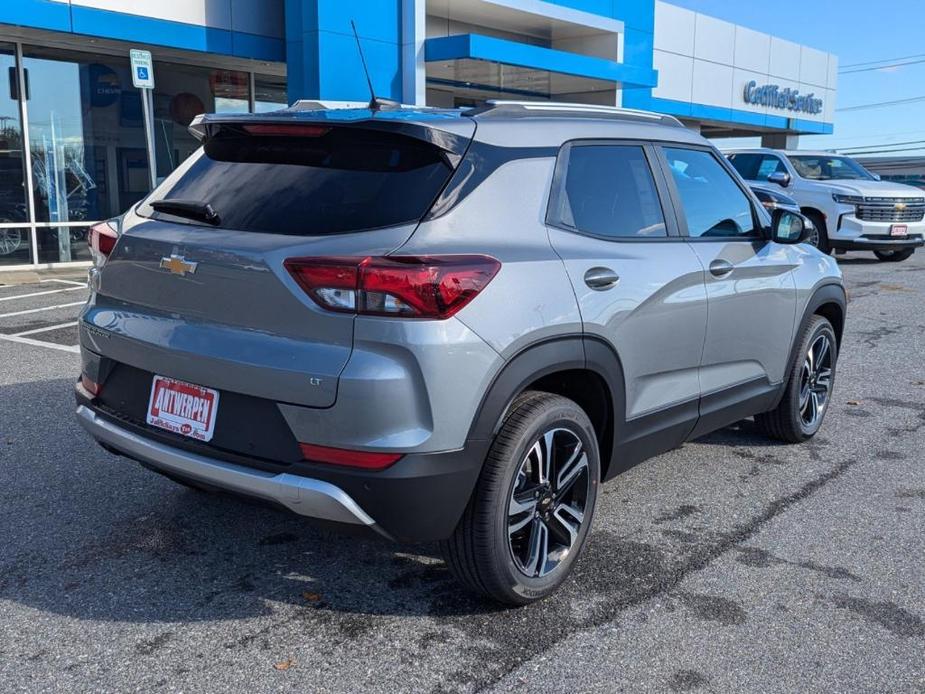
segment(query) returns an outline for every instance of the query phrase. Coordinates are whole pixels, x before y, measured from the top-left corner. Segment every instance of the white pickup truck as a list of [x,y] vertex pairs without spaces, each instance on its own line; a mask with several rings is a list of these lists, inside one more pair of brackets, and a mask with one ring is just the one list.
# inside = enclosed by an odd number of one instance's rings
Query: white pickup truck
[[819,231],[816,244],[821,251],[870,250],[882,261],[902,261],[911,256],[917,248],[925,245],[925,192],[912,186],[883,181],[849,157],[823,152],[787,151],[764,148],[729,150],[725,155],[742,177],[748,181],[779,186],[800,205],[802,211]]

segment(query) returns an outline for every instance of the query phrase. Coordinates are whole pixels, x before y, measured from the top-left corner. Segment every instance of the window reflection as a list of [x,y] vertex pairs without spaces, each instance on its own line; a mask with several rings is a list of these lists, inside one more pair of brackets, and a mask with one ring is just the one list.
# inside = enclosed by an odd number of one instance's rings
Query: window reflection
[[0,227],[0,266],[8,265],[32,264],[31,250],[30,231],[29,227],[12,228]]
[[[29,88],[28,109],[36,218],[37,222],[67,222],[102,220],[117,214],[146,194],[147,188],[120,174],[129,161],[145,155],[145,141],[139,94],[132,85],[127,59],[46,48],[24,47],[24,68]],[[59,261],[75,260],[67,243],[61,243]]]
[[165,177],[198,148],[199,142],[188,132],[188,126],[196,115],[207,113],[247,112],[249,108],[249,73],[158,62],[155,66],[154,108],[155,112],[155,141],[158,179]]
[[88,244],[88,237],[89,227],[67,226],[69,227],[45,228],[37,228],[38,263],[52,263],[70,261],[87,261],[91,260]]
[[[18,93],[14,46],[0,43],[0,79],[7,80],[9,89],[0,88],[0,223],[28,222],[28,212],[26,204],[25,182],[23,158],[22,133],[19,106],[16,97]],[[3,247],[0,243],[0,257],[4,257]]]
[[256,74],[255,79],[255,112],[260,113],[277,110],[288,106],[286,77]]

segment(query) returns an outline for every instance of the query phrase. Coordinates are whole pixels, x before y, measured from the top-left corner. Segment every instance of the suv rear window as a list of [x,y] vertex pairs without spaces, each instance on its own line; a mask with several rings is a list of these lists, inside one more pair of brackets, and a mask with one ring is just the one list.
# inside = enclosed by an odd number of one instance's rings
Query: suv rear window
[[253,135],[242,133],[220,133],[176,169],[137,210],[140,215],[191,224],[200,222],[153,209],[150,202],[160,200],[190,200],[209,204],[219,216],[221,228],[255,232],[307,236],[338,234],[418,221],[427,211],[453,171],[438,148],[426,142],[395,133],[342,127],[320,128],[321,136]]

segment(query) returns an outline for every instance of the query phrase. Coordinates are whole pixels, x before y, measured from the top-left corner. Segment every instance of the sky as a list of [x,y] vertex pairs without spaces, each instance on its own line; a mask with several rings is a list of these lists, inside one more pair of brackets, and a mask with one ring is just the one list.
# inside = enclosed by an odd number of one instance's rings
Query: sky
[[[836,108],[923,96],[923,101],[903,105],[843,112],[836,110],[833,135],[825,136],[800,136],[800,148],[867,148],[878,150],[895,143],[892,148],[920,147],[915,151],[902,151],[898,155],[925,155],[925,0],[667,0],[673,4],[681,6],[838,55],[840,68]],[[909,56],[917,56],[904,62],[923,61],[915,64],[844,74],[845,66],[876,61],[898,62]]]

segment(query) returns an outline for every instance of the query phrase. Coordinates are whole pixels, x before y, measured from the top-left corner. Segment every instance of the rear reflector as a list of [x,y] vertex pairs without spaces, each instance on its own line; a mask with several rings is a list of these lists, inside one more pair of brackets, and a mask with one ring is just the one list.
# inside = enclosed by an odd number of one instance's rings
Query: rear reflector
[[285,267],[304,291],[318,304],[327,310],[368,315],[414,318],[445,319],[457,313],[486,287],[500,269],[501,263],[495,258],[479,255],[446,256],[332,257],[291,258],[285,261]]
[[313,444],[299,443],[303,458],[308,461],[377,470],[386,468],[393,464],[401,458],[402,454],[357,451],[313,445]]
[[84,374],[81,374],[80,383],[84,390],[85,390],[92,396],[97,398],[100,394],[102,389],[101,385],[92,380]]

